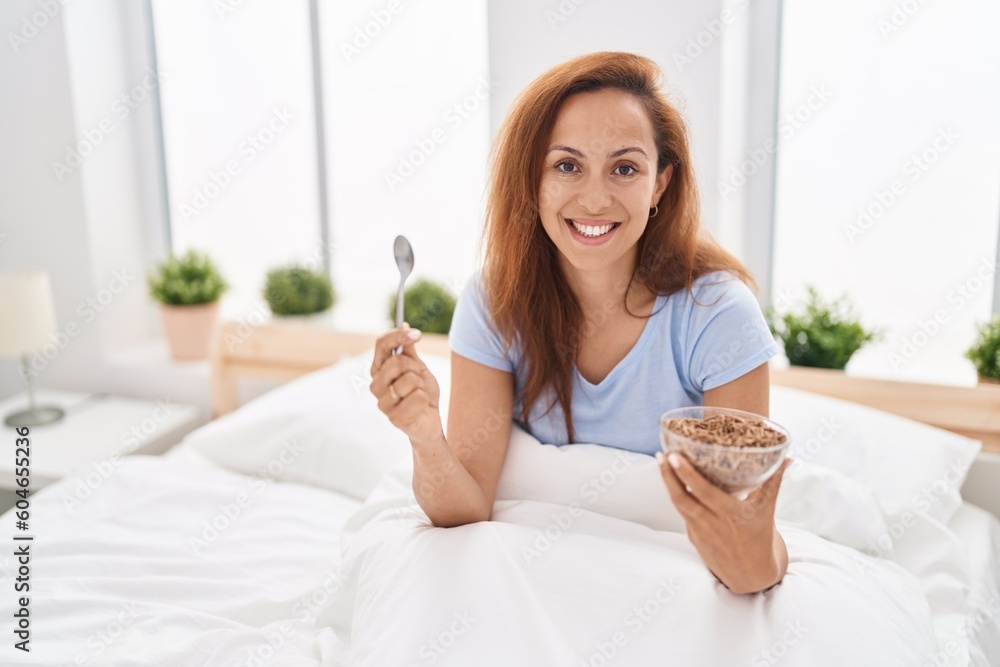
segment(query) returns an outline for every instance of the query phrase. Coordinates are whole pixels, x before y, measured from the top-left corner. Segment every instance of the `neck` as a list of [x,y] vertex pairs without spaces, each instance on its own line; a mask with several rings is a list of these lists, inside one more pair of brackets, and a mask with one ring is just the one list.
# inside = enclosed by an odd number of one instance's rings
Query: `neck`
[[[621,308],[627,287],[635,266],[635,249],[631,253],[623,257],[621,261],[613,265],[593,270],[582,270],[572,266],[564,258],[560,258],[564,276],[577,299],[584,313],[611,308]],[[655,296],[644,284],[634,279],[628,290],[628,310],[634,313],[642,310]]]

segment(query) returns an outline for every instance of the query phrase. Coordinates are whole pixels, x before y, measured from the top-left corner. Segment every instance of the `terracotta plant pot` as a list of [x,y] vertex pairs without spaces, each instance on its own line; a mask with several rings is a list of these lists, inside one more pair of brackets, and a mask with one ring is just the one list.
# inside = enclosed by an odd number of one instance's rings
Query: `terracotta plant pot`
[[218,316],[219,301],[211,303],[189,306],[178,306],[161,304],[162,319],[172,358],[178,361],[204,360],[208,358],[211,345],[212,336]]

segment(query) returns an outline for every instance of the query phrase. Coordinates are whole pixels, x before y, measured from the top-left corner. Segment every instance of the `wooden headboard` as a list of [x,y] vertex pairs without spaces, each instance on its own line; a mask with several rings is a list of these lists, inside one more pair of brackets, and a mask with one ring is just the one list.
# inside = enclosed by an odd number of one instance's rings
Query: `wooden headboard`
[[[820,369],[794,368],[785,370],[771,368],[771,383],[855,402],[961,434],[982,441],[984,451],[1000,453],[1000,385],[980,385],[976,387],[956,387],[847,376],[843,372]],[[334,363],[345,356],[374,351],[376,335],[342,332],[305,324],[277,322],[257,326],[236,322],[224,322],[218,329],[213,347],[212,386],[213,416],[221,416],[239,407],[238,378],[243,377],[265,377],[288,380]],[[426,333],[417,345],[419,351],[447,357],[450,353],[445,335]]]

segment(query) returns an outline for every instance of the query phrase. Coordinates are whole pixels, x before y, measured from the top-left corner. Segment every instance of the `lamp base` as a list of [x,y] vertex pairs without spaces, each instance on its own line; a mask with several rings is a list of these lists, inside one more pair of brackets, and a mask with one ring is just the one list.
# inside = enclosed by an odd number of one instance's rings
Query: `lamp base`
[[42,425],[58,421],[64,417],[65,413],[63,409],[52,406],[41,406],[35,408],[18,411],[7,415],[4,421],[4,425],[12,427],[35,426]]

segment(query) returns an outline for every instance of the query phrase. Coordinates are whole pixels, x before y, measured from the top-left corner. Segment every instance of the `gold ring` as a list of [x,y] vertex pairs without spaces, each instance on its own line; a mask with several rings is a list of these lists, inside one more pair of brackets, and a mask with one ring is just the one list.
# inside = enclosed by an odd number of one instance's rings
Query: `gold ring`
[[397,403],[401,400],[401,399],[396,392],[392,384],[389,385],[389,390],[391,395]]

